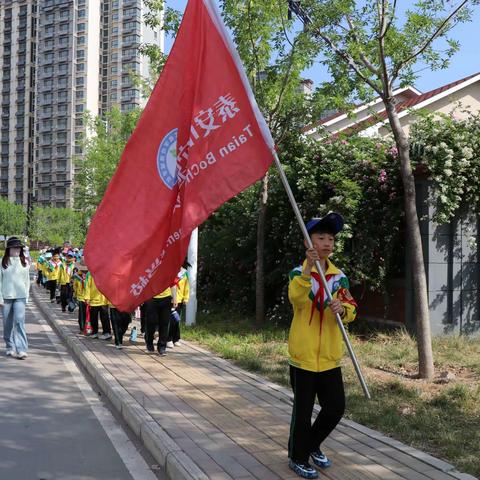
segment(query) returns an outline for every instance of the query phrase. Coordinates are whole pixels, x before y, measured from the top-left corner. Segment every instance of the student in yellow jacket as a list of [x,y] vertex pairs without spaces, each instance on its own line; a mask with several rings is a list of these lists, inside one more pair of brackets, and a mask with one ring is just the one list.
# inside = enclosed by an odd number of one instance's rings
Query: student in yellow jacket
[[71,281],[75,264],[75,255],[72,251],[68,251],[66,255],[66,259],[64,263],[61,264],[58,280],[58,284],[60,285],[60,297],[62,312],[66,312],[66,308],[68,304],[72,298],[72,288]]
[[165,290],[151,299],[145,302],[146,319],[145,330],[145,339],[146,347],[148,352],[154,352],[154,335],[156,330],[158,330],[159,335],[157,343],[157,350],[159,355],[162,356],[166,355],[166,347],[168,339],[170,316],[172,304],[172,293],[170,287]]
[[75,269],[72,278],[72,282],[73,296],[78,304],[78,321],[80,333],[83,333],[85,328],[86,316],[85,290],[86,282],[86,276],[88,272],[86,265],[82,262],[77,262],[75,265]]
[[50,300],[53,304],[55,302],[56,290],[57,283],[59,276],[62,263],[60,259],[59,253],[56,249],[52,254],[50,258],[46,255],[47,260],[44,266],[44,274],[46,278],[46,287],[50,294]]
[[[84,299],[90,310],[90,319],[92,327],[92,333],[91,338],[99,338],[103,340],[108,340],[112,338],[108,307],[109,303],[107,299],[97,288],[90,272],[88,272],[86,276],[85,290]],[[102,335],[98,336],[98,319],[99,315],[102,325]]]
[[172,291],[172,300],[173,304],[172,313],[170,317],[169,338],[168,337],[167,347],[172,348],[181,344],[180,323],[183,305],[188,303],[189,299],[189,282],[187,269],[191,266],[186,260],[176,277]]
[[[289,444],[289,466],[298,475],[304,478],[318,478],[318,473],[309,463],[310,458],[317,467],[324,468],[331,466],[331,461],[321,452],[321,444],[335,428],[343,415],[345,406],[345,396],[340,363],[343,353],[343,340],[334,315],[339,314],[345,323],[353,321],[356,315],[356,304],[349,291],[348,278],[329,259],[334,249],[335,235],[343,229],[343,219],[339,214],[331,213],[322,218],[310,220],[306,225],[314,247],[306,250],[306,259],[303,264],[290,272],[289,299],[293,307],[293,318],[289,334],[290,378],[294,395]],[[330,303],[327,298],[315,266],[316,259],[320,262],[333,298]],[[315,397],[318,397],[321,410],[312,426],[311,420]]]

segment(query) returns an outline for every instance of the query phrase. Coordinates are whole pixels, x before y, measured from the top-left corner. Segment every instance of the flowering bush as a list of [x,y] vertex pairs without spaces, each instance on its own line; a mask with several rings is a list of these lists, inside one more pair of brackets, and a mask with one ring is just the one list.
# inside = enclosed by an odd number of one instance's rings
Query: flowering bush
[[451,220],[457,212],[466,207],[471,211],[478,212],[480,205],[480,183],[478,179],[480,175],[480,114],[470,114],[463,120],[459,121],[453,112],[451,115],[425,115],[411,128],[412,144],[417,147],[412,149],[413,158],[418,164],[422,164],[426,169],[430,178],[434,181],[436,194],[430,201],[435,204],[435,213],[433,219],[439,223],[445,223]]
[[[376,289],[382,286],[386,275],[398,263],[404,264],[399,232],[402,224],[403,196],[396,153],[390,143],[366,138],[333,139],[323,142],[310,141],[293,134],[280,145],[279,152],[292,188],[304,218],[322,216],[331,210],[341,213],[347,221],[344,230],[337,238],[334,261],[346,272],[352,283],[362,284],[367,288]],[[223,303],[228,302],[239,308],[252,311],[254,307],[255,287],[256,235],[259,188],[258,184],[228,202],[205,223],[200,232],[200,275],[199,286],[204,300]],[[271,308],[270,320],[281,320],[283,311],[289,311],[287,295],[287,273],[303,260],[305,249],[301,233],[278,175],[272,170],[270,178],[266,236],[265,269],[266,291],[266,305]]]

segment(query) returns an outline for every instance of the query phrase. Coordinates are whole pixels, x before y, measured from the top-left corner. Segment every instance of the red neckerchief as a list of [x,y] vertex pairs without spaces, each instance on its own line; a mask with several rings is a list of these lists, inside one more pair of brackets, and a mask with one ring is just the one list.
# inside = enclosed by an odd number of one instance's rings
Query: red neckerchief
[[[320,320],[320,336],[321,334],[323,321],[324,311],[324,287],[320,277],[319,273],[315,272],[311,272],[311,276],[319,283],[319,287],[317,292],[312,303],[310,320],[309,321],[309,325],[311,325],[316,306],[320,304],[319,308]],[[331,278],[332,274],[325,276],[327,282]]]

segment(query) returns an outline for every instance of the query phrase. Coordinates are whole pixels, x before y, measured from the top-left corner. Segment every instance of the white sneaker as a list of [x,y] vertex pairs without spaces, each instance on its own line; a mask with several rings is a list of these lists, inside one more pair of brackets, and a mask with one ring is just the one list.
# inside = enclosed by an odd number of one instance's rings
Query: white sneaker
[[12,349],[7,349],[6,352],[6,356],[15,356],[15,351]]
[[122,345],[115,345],[115,348],[119,350],[121,350],[123,348]]
[[18,352],[17,356],[15,357],[18,359],[24,359],[28,357],[27,353],[25,352]]
[[175,347],[180,346],[182,345],[182,341],[180,340],[176,341],[178,342],[174,342],[174,345]]
[[99,339],[106,340],[108,340],[112,338],[112,335],[109,333],[105,333],[100,336],[99,335]]
[[173,348],[174,346],[174,345],[173,341],[168,341],[166,345],[167,348]]
[[98,338],[98,334],[92,334],[88,336],[90,337],[89,338],[93,339],[97,339]]

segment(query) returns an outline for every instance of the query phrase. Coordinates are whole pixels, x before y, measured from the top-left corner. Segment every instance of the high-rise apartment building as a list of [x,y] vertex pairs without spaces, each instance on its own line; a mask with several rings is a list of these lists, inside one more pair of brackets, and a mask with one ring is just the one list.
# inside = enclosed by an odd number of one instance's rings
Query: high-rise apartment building
[[75,168],[75,158],[82,155],[82,142],[85,132],[84,116],[87,111],[95,115],[105,113],[116,105],[125,111],[142,105],[139,88],[132,82],[132,73],[148,76],[148,63],[138,50],[141,43],[156,43],[163,48],[161,32],[148,30],[143,23],[144,7],[142,0],[3,0],[0,7],[0,58],[2,69],[0,73],[2,130],[1,135],[0,194],[18,203],[60,207],[72,206]]
[[33,185],[34,137],[34,118],[35,96],[34,90],[36,73],[36,30],[37,8],[35,2],[29,1],[2,0],[0,7],[0,117],[1,124],[0,137],[0,195],[13,202],[26,205],[28,201],[28,193]]

